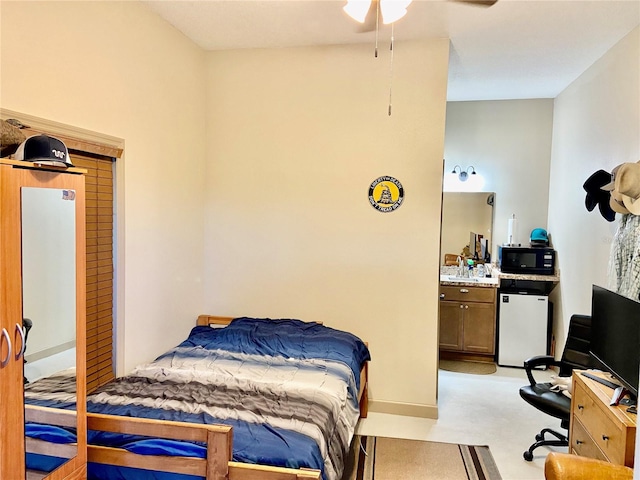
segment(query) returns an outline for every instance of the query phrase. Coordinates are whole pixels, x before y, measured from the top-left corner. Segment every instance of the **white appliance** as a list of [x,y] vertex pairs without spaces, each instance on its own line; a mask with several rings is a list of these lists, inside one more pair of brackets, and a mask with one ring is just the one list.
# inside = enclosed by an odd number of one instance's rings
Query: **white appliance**
[[547,354],[549,319],[549,307],[548,296],[516,293],[499,293],[499,326],[498,349],[498,365],[505,366],[523,367],[524,361],[534,356]]

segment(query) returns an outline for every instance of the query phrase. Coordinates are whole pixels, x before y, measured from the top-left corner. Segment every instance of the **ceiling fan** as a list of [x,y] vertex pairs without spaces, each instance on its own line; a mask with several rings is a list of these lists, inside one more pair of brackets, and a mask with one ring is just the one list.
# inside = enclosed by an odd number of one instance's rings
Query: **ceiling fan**
[[[407,12],[407,8],[412,2],[412,0],[347,0],[347,4],[342,9],[352,18],[362,25],[357,31],[361,33],[375,31],[381,15],[383,24],[391,24],[404,16]],[[499,0],[450,0],[456,2],[483,7],[489,7],[495,4]]]
[[[407,12],[407,8],[412,2],[412,0],[347,0],[347,4],[342,9],[352,18],[361,24],[361,26],[358,31],[361,33],[375,30],[376,34],[374,56],[378,58],[378,41],[379,21],[382,16],[382,24],[391,24],[390,63],[391,78],[393,74],[394,38],[394,22],[405,16]],[[454,1],[478,6],[489,7],[495,4],[499,0],[450,0]],[[391,116],[392,110],[392,88],[390,82],[389,91],[388,116]]]

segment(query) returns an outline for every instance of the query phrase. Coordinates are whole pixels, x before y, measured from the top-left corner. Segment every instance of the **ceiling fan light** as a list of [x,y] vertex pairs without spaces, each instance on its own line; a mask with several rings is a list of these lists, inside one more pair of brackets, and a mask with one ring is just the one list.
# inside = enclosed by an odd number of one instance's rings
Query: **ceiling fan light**
[[371,0],[348,0],[346,5],[342,9],[353,19],[361,23],[364,23],[367,14],[370,8]]
[[400,19],[405,16],[407,12],[407,8],[412,2],[412,0],[380,0],[380,8],[383,19],[383,23],[388,24],[392,23]]

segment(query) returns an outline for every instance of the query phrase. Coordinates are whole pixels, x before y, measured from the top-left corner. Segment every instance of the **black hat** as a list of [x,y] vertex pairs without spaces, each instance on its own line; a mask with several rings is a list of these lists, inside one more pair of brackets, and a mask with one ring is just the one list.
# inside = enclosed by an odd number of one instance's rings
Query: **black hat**
[[610,192],[601,188],[611,181],[611,174],[603,170],[598,170],[587,179],[583,185],[584,189],[587,193],[585,200],[585,205],[588,211],[592,211],[598,204],[600,213],[607,221],[612,222],[615,220],[615,211],[612,209],[610,204],[611,196]]
[[74,167],[70,159],[67,148],[61,140],[47,135],[37,135],[28,138],[20,144],[14,155],[15,160],[23,160],[45,165],[50,165],[64,167]]

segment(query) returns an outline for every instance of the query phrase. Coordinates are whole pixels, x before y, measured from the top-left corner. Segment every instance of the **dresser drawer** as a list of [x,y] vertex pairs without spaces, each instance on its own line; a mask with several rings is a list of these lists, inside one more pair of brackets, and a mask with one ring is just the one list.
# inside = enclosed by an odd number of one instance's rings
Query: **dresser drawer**
[[571,426],[570,452],[578,455],[605,461],[607,461],[606,457],[598,447],[579,421],[574,421]]
[[440,299],[447,301],[473,302],[488,303],[494,303],[496,296],[496,289],[491,287],[480,287],[458,286],[440,286]]
[[613,463],[622,465],[626,464],[624,456],[625,452],[626,438],[625,433],[609,416],[600,403],[596,403],[588,393],[579,385],[577,385],[574,392],[574,401],[572,405],[573,414],[587,431],[590,432],[594,442],[604,454],[607,460]]

